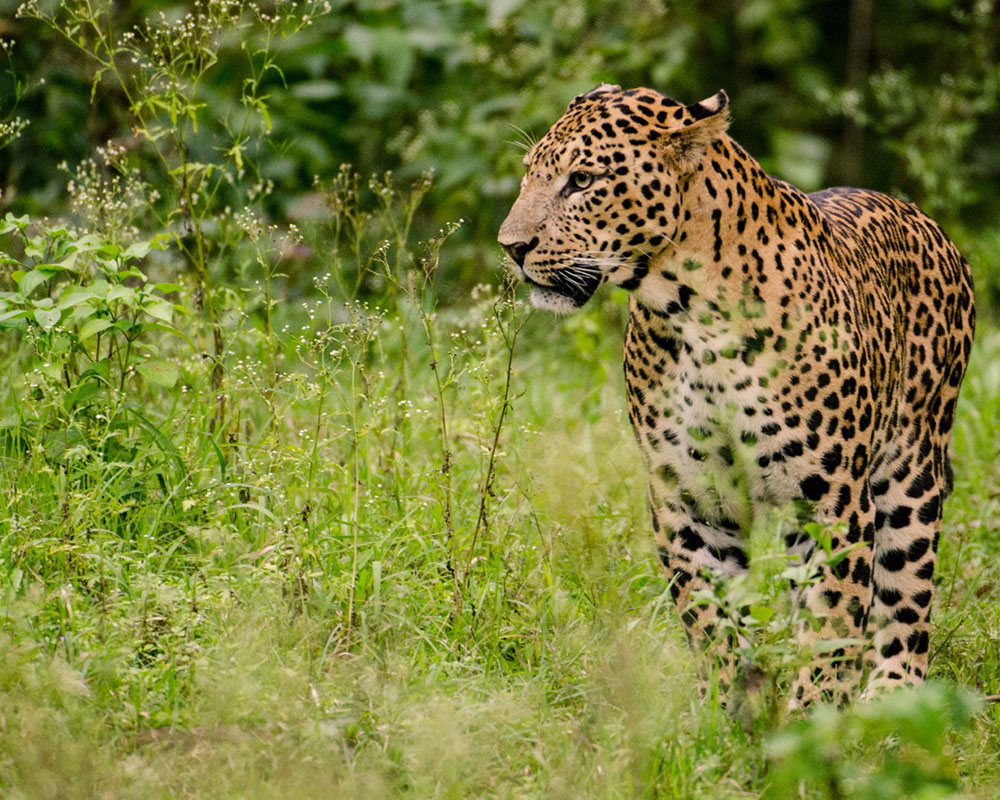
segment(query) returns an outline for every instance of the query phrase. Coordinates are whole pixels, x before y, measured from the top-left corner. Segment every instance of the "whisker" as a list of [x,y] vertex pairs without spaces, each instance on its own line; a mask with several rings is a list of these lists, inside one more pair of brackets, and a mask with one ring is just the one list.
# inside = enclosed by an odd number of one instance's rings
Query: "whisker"
[[533,136],[528,132],[516,125],[506,120],[505,124],[521,135],[527,144],[526,150],[530,150],[537,142],[537,138]]
[[656,234],[662,237],[666,241],[676,247],[677,243],[674,239],[669,236],[662,230],[654,226],[650,226],[651,230]]

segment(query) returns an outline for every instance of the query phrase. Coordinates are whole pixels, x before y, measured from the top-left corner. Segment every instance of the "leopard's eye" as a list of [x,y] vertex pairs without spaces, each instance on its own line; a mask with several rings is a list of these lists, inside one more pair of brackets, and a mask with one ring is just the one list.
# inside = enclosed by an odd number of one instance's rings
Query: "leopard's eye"
[[579,171],[573,171],[570,175],[564,191],[570,193],[583,190],[589,187],[593,182],[595,176],[591,173]]

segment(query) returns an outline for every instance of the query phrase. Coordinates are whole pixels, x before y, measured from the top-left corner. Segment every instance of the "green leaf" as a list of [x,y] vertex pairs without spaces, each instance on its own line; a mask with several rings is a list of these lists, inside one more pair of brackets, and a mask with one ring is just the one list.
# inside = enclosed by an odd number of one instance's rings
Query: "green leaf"
[[817,542],[827,555],[830,555],[832,548],[832,534],[828,527],[819,524],[811,521],[804,526],[804,530],[813,540]]
[[80,405],[85,405],[99,393],[101,387],[99,383],[95,381],[87,381],[78,384],[67,394],[64,403],[67,411],[71,411],[76,407]]
[[129,265],[117,271],[116,274],[119,279],[123,279],[129,277],[135,277],[140,279],[144,284],[147,280],[147,275],[133,265]]
[[29,217],[26,215],[19,217],[14,216],[12,212],[8,212],[0,224],[0,234],[6,234],[16,230],[24,231],[29,223]]
[[88,320],[80,329],[78,333],[78,338],[83,341],[103,331],[112,326],[112,322],[106,318],[102,317]]
[[[145,331],[153,331],[151,330],[163,331],[171,335],[179,338],[183,340],[194,348],[194,342],[190,337],[177,328],[170,325],[159,323],[151,323],[143,327]],[[146,342],[145,347],[151,349],[152,345]]]
[[165,300],[156,299],[143,306],[143,309],[148,315],[168,323],[172,322],[173,310],[173,305]]
[[226,470],[227,464],[226,459],[221,449],[213,437],[209,436],[208,438],[209,442],[213,449],[220,467],[220,474],[223,481],[226,479]]
[[140,427],[145,431],[151,441],[166,455],[174,460],[181,474],[185,474],[187,470],[183,459],[174,443],[148,418],[133,404],[129,404],[127,408],[138,422]]
[[113,245],[97,234],[87,234],[74,241],[73,246],[77,252],[92,252],[99,251],[111,258],[117,257],[121,250]]
[[28,240],[25,245],[25,255],[30,258],[39,260],[43,258],[46,250],[46,243],[43,237],[37,236]]
[[144,258],[149,252],[153,243],[149,241],[141,241],[133,244],[126,249],[122,254],[122,258],[125,260]]
[[856,549],[865,545],[860,541],[853,544],[845,546],[828,556],[824,561],[825,564],[830,567],[834,567],[842,561]]
[[73,248],[68,254],[68,255],[55,265],[62,270],[76,273],[80,271],[76,266],[76,262],[79,252]]
[[811,653],[818,655],[829,653],[833,653],[838,650],[863,643],[862,639],[850,638],[837,638],[833,639],[826,639],[815,642],[809,648]]
[[120,301],[125,305],[129,307],[134,307],[136,298],[136,294],[135,290],[129,287],[118,285],[109,287],[106,299],[109,303],[116,300]]
[[167,388],[173,387],[177,382],[179,375],[179,371],[176,365],[165,361],[156,360],[139,363],[135,367],[136,371],[150,383]]
[[97,293],[90,287],[73,285],[64,290],[58,303],[59,308],[64,309],[72,307],[91,299],[98,298]]
[[26,309],[14,309],[16,310],[11,310],[0,313],[0,323],[22,319],[30,315],[30,311]]
[[90,305],[81,304],[74,307],[70,313],[68,320],[71,323],[78,326],[81,322],[93,316],[97,313],[97,309]]
[[59,321],[61,317],[61,311],[57,309],[47,309],[39,308],[34,311],[34,316],[43,329],[48,330],[55,326]]
[[172,176],[179,177],[186,174],[189,178],[194,178],[200,173],[204,173],[204,177],[210,178],[216,165],[210,163],[192,162],[188,162],[173,169],[170,173]]
[[[60,272],[76,272],[77,270],[73,267],[72,263],[75,259],[76,254],[74,253],[60,262],[53,262],[38,264],[34,268],[54,274]],[[69,266],[66,265],[69,261]]]
[[25,274],[18,281],[18,287],[23,295],[27,297],[40,285],[53,275],[52,271],[45,270],[33,269]]
[[144,258],[152,250],[164,250],[170,237],[166,234],[161,233],[148,240],[137,242],[129,246],[122,254],[123,260],[131,260]]

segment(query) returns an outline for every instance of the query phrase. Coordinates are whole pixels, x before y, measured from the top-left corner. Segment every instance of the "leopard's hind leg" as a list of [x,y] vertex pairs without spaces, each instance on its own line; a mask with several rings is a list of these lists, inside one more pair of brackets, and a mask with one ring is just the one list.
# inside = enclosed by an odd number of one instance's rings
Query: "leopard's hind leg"
[[941,524],[942,502],[948,491],[948,467],[944,448],[931,431],[917,428],[908,438],[908,444],[882,466],[871,482],[876,509],[874,592],[870,624],[873,637],[873,666],[864,695],[868,698],[882,688],[921,682],[928,674],[929,622],[937,547]]

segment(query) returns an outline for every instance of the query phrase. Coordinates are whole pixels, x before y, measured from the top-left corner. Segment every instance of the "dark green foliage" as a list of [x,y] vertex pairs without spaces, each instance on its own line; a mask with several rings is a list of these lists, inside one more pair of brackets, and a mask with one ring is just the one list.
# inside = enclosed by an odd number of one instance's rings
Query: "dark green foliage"
[[[272,218],[302,220],[315,210],[309,191],[313,175],[330,176],[345,161],[367,176],[392,169],[409,178],[433,168],[439,177],[417,223],[424,232],[461,217],[468,222],[444,260],[450,275],[470,287],[496,266],[493,235],[516,191],[521,153],[516,143],[542,134],[574,95],[603,80],[655,88],[691,103],[725,86],[733,100],[733,133],[770,171],[809,190],[842,183],[904,193],[946,224],[974,230],[998,218],[1000,190],[1000,27],[993,0],[953,4],[937,0],[827,3],[803,0],[598,2],[594,0],[523,2],[443,2],[439,0],[399,0],[392,2],[335,3],[331,12],[278,48],[276,68],[261,78],[274,129],[250,154],[275,190],[266,203]],[[31,19],[12,19],[0,33],[16,39],[12,65],[27,87],[18,113],[33,123],[0,159],[2,201],[19,213],[51,210],[64,182],[55,166],[64,160],[74,165],[110,138],[128,137],[131,125],[118,88],[86,60],[72,57],[63,40]],[[201,98],[213,111],[185,140],[193,161],[210,161],[213,130],[239,114],[244,81],[254,73],[241,47],[249,31],[234,32],[219,42],[220,66],[207,76]],[[115,29],[122,32],[161,10],[175,17],[182,7],[145,0],[115,5]],[[0,115],[13,105],[13,76],[0,78]],[[993,271],[981,273],[981,285],[994,286]],[[11,16],[18,0],[1,0]]]

